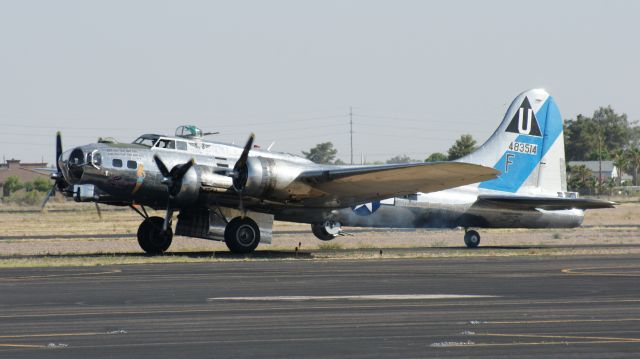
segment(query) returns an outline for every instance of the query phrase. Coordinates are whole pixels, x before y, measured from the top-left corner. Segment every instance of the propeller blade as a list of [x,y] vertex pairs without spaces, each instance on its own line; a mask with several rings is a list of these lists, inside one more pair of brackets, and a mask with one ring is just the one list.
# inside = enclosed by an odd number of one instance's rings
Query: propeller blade
[[242,190],[240,190],[238,191],[239,199],[239,211],[240,211],[243,218],[244,218],[244,213],[245,215],[243,201]]
[[40,210],[41,211],[43,211],[47,203],[51,197],[55,195],[56,184],[54,184],[51,188],[50,190],[45,197],[41,205]]
[[63,152],[61,136],[61,132],[59,130],[56,134],[56,156],[55,160],[56,166],[58,173],[62,173],[58,162]]
[[246,166],[246,164],[248,157],[249,152],[252,147],[255,137],[254,133],[251,133],[246,144],[240,157],[236,163],[235,167]]
[[101,210],[99,206],[98,202],[94,202],[95,204],[95,208],[96,208],[99,219],[102,219]]
[[235,164],[232,174],[233,182],[233,186],[236,191],[240,194],[246,184],[247,180],[247,173],[248,171],[247,164],[249,152],[251,149],[254,141],[255,135],[251,133],[247,142],[240,157]]
[[171,221],[173,214],[173,209],[170,202],[169,201],[163,224],[163,231],[167,231],[169,227],[169,222]]
[[181,180],[191,167],[195,164],[195,160],[192,158],[191,160],[177,168],[174,174],[173,175],[174,179],[179,180]]
[[154,154],[153,158],[158,168],[163,176],[168,178],[169,176],[170,178],[170,172],[162,161],[157,154]]

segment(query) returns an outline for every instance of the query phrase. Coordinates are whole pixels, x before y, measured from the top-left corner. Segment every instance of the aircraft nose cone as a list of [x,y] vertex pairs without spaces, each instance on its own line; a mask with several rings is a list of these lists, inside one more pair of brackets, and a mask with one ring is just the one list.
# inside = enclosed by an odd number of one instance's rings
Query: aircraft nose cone
[[65,154],[63,154],[61,168],[66,167],[66,171],[62,171],[68,175],[68,180],[71,182],[79,181],[84,173],[84,167],[86,163],[86,155],[82,149],[79,147],[70,151],[69,156],[65,158]]

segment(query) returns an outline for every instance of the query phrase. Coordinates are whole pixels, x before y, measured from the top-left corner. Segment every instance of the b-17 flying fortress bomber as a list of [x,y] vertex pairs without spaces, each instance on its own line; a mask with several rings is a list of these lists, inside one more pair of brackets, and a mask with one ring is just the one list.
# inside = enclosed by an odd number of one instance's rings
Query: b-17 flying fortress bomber
[[[45,201],[57,190],[77,201],[131,207],[144,218],[136,234],[142,250],[152,254],[164,253],[169,247],[173,236],[173,212],[178,212],[175,234],[225,242],[233,253],[250,253],[261,243],[271,243],[273,220],[308,223],[318,239],[331,240],[341,233],[341,225],[384,227],[464,227],[466,246],[477,247],[480,235],[470,228],[499,227],[571,227],[580,225],[584,209],[612,207],[612,202],[579,198],[566,190],[562,120],[554,100],[543,90],[530,90],[518,96],[511,105],[502,123],[488,141],[475,152],[456,161],[362,166],[319,165],[299,156],[254,148],[252,133],[244,147],[206,140],[201,130],[194,126],[179,126],[174,136],[147,134],[141,136],[132,143],[120,143],[110,138],[63,152],[61,134],[57,133],[55,184]],[[145,207],[167,210],[164,218],[148,216]]]
[[[251,253],[260,242],[271,243],[273,219],[290,220],[311,223],[315,233],[319,231],[326,236],[340,229],[332,218],[334,210],[397,196],[404,196],[419,192],[427,193],[495,178],[499,172],[492,168],[460,162],[420,163],[371,166],[340,166],[318,165],[302,157],[254,148],[252,133],[244,147],[204,140],[203,132],[194,126],[180,126],[174,136],[144,134],[131,143],[120,143],[110,138],[63,152],[61,134],[57,134],[55,185],[43,203],[57,190],[79,202],[91,202],[131,207],[144,218],[137,232],[138,241],[143,250],[151,254],[163,253],[169,248],[174,234],[172,220],[174,211],[178,211],[175,234],[185,236],[224,241],[231,251],[237,253]],[[148,216],[145,206],[157,209],[166,209],[165,218]]]

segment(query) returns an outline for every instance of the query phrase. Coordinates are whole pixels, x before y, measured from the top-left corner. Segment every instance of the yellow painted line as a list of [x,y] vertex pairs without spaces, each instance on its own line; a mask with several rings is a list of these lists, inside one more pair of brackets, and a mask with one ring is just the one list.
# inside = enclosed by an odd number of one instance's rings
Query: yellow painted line
[[6,335],[0,336],[0,339],[9,339],[24,338],[47,337],[59,337],[82,336],[89,336],[104,335],[108,335],[108,333],[102,332],[83,332],[79,333],[52,333],[30,334]]
[[536,346],[559,345],[563,345],[592,344],[613,344],[630,343],[627,341],[578,341],[574,342],[560,341],[528,342],[497,343],[480,343],[466,344],[446,346],[442,348],[458,348],[481,347],[499,347],[522,346]]
[[34,276],[28,276],[14,277],[0,278],[0,281],[16,281],[34,279],[61,278],[70,277],[85,277],[97,275],[101,275],[114,274],[122,272],[122,270],[115,269],[117,270],[106,271],[100,272],[76,273],[62,274],[42,275]]
[[590,340],[619,342],[623,342],[640,343],[640,338],[609,337],[587,336],[556,335],[532,334],[513,334],[491,333],[477,333],[473,336],[483,336],[506,337],[516,337],[537,338],[560,339],[586,340]]
[[540,320],[518,321],[485,321],[481,324],[540,324],[563,323],[589,323],[612,322],[631,322],[640,321],[640,318],[625,318],[623,319],[569,319],[547,320]]
[[43,348],[47,348],[47,346],[42,345],[38,345],[20,344],[4,344],[0,343],[0,347],[19,348],[39,348],[37,349]]

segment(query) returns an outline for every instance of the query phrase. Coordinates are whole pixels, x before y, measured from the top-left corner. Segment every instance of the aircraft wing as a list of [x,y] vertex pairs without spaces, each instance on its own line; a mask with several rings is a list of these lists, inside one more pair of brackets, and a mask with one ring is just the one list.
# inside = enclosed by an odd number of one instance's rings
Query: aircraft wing
[[492,168],[479,165],[457,162],[435,162],[427,163],[394,164],[375,166],[345,167],[328,169],[308,170],[302,173],[297,179],[316,190],[337,199],[344,205],[350,205],[419,192],[433,192],[492,179],[496,178],[500,172]]
[[53,174],[58,172],[59,171],[55,168],[35,168],[34,171],[40,172],[48,174]]
[[544,210],[585,209],[613,208],[616,203],[608,201],[596,199],[580,198],[543,197],[516,196],[482,195],[478,197],[478,205],[486,205],[525,210],[544,209]]

